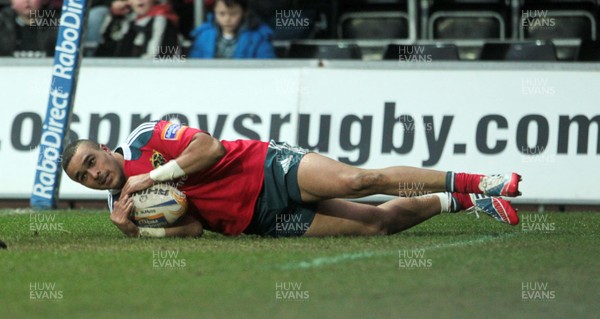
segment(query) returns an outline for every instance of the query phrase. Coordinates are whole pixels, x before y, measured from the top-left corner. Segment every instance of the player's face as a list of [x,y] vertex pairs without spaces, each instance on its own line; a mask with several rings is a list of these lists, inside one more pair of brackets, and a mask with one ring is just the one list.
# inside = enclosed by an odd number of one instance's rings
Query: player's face
[[124,184],[126,179],[121,165],[113,155],[108,147],[101,145],[101,149],[97,149],[90,145],[84,143],[78,147],[69,164],[66,171],[68,176],[73,180],[89,188],[96,189],[120,189]]
[[221,28],[224,33],[230,34],[235,33],[241,22],[243,17],[243,9],[240,5],[236,4],[229,7],[225,5],[224,1],[217,1],[214,10],[216,18],[217,23]]

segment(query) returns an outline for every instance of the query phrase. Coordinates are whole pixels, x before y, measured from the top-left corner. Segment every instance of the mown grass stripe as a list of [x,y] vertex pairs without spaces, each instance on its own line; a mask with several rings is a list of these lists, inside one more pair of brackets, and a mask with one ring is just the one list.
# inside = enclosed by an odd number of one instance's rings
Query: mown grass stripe
[[[359,259],[365,259],[373,257],[394,255],[399,254],[397,250],[393,251],[368,251],[353,253],[346,253],[333,256],[318,257],[310,260],[291,263],[287,263],[279,267],[283,269],[306,269],[319,267],[338,263],[347,261],[351,261]],[[508,238],[516,235],[518,233],[508,233],[498,236],[483,236],[474,240],[460,241],[451,243],[439,244],[422,247],[410,248],[412,249],[416,249],[428,251],[440,249],[450,248],[478,244],[496,240]]]

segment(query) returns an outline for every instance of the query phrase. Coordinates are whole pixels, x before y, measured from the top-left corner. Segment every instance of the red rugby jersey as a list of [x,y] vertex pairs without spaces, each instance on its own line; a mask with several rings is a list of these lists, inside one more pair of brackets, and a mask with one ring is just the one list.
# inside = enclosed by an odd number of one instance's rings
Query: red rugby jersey
[[[234,141],[221,141],[228,153],[215,165],[204,171],[185,176],[175,181],[177,187],[187,195],[189,205],[188,212],[195,214],[201,219],[204,226],[210,230],[229,235],[238,235],[248,226],[252,218],[255,205],[263,184],[264,172],[264,162],[268,146],[266,142],[250,140],[238,140]],[[130,134],[125,143],[119,146],[123,153],[125,161],[124,168],[126,177],[147,173],[159,166],[179,156],[189,144],[193,136],[199,132],[207,133],[197,129],[165,121],[143,123]],[[109,198],[109,204],[112,210],[112,195],[119,192],[113,190]]]

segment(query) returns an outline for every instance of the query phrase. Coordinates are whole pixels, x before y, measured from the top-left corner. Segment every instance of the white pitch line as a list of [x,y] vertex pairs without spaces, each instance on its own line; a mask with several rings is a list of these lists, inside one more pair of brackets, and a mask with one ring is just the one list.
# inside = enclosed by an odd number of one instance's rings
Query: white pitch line
[[43,213],[43,211],[37,211],[33,209],[29,208],[18,208],[16,209],[1,209],[0,212],[0,217],[6,216],[19,215],[24,215],[38,213]]
[[[386,256],[398,254],[398,249],[394,251],[374,251],[376,252],[369,251],[353,253],[346,253],[334,256],[326,257],[320,257],[305,261],[284,264],[278,268],[284,269],[305,269],[334,264],[346,261],[350,261],[360,259],[364,259],[379,256]],[[410,248],[416,250],[432,250],[450,248],[471,245],[478,244],[495,240],[508,238],[516,235],[518,233],[508,233],[500,236],[485,236],[472,240],[462,241],[450,243],[433,245],[420,248]]]

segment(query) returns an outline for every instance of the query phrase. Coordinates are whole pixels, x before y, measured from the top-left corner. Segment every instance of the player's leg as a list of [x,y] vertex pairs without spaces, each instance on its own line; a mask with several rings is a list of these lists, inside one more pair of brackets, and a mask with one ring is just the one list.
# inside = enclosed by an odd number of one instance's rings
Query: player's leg
[[319,203],[316,214],[310,226],[303,236],[312,237],[347,235],[382,235],[393,234],[418,224],[440,213],[440,202],[436,195],[410,198],[397,198],[380,205],[376,206],[337,199],[326,200]]
[[319,203],[314,219],[304,235],[310,237],[348,235],[379,235],[394,234],[418,224],[434,216],[443,212],[453,213],[464,210],[487,215],[503,223],[514,225],[519,224],[519,218],[511,203],[501,198],[470,194],[448,193],[439,193],[430,195],[410,198],[397,198],[377,206],[363,204],[337,199],[323,201]]
[[306,202],[322,200],[333,198],[356,198],[376,194],[385,194],[395,196],[408,196],[445,191],[467,193],[482,193],[492,196],[519,196],[518,187],[520,176],[514,173],[505,175],[493,175],[487,176],[476,174],[457,173],[447,172],[404,166],[397,166],[380,169],[362,169],[339,162],[316,153],[307,153],[301,160],[298,171],[298,182],[302,200]]
[[407,185],[404,189],[411,188],[426,192],[445,192],[446,180],[446,172],[403,166],[398,166],[379,169],[363,169],[348,165],[316,153],[308,153],[301,160],[298,171],[298,183],[303,201],[312,201],[333,198],[357,198],[375,194],[385,194],[395,196],[400,196],[400,187]]

